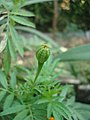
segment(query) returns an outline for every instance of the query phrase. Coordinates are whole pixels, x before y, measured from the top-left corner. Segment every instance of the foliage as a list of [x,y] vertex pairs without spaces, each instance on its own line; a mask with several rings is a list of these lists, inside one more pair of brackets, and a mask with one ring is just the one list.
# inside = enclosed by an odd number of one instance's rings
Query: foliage
[[89,54],[90,54],[89,52],[90,48],[90,44],[86,44],[84,45],[78,46],[74,48],[70,49],[69,50],[65,52],[60,55],[59,56],[61,61],[69,61],[82,60],[89,60],[90,58]]
[[[46,119],[46,120],[50,118],[52,116],[54,116],[55,120],[59,120],[64,118],[73,120],[72,119],[76,120],[79,118],[79,120],[82,118],[84,119],[82,114],[79,114],[78,113],[78,105],[74,110],[74,106],[73,104],[71,105],[72,102],[67,101],[66,96],[69,89],[69,87],[68,85],[64,86],[60,85],[60,81],[55,80],[57,76],[61,73],[61,69],[57,74],[54,74],[55,69],[57,66],[59,61],[58,59],[53,61],[53,60],[51,56],[48,61],[45,64],[41,72],[35,83],[33,80],[35,79],[33,79],[34,75],[28,70],[23,69],[26,74],[24,78],[23,79],[25,80],[23,84],[21,83],[24,81],[19,81],[16,76],[18,76],[17,68],[16,67],[12,68],[12,71],[10,76],[8,80],[9,80],[9,83],[7,83],[7,80],[5,76],[4,72],[0,71],[0,81],[2,86],[0,89],[0,101],[2,101],[1,110],[2,112],[0,113],[1,119],[5,118],[5,120],[7,116],[10,117],[11,115],[11,120],[25,119],[39,120]],[[87,112],[89,112],[89,107],[85,107],[87,108]],[[81,113],[84,111],[81,108],[82,112]],[[77,113],[75,116],[76,111]],[[79,116],[80,116],[82,117],[78,117]],[[2,81],[3,79],[3,83]],[[73,109],[72,107],[73,105]],[[53,65],[52,63],[53,62]],[[50,66],[52,67],[49,67]]]
[[36,16],[34,20],[37,27],[37,29],[41,30],[42,31],[48,31],[48,29],[52,27],[52,23],[53,11],[53,2],[48,2],[46,3],[40,3],[32,5],[30,6],[32,7],[28,7],[27,5],[26,9],[32,11]]
[[70,64],[70,70],[72,74],[73,75],[78,79],[79,79],[81,83],[87,83],[85,84],[90,83],[90,62],[88,61],[75,61],[73,62],[69,62]]
[[[58,0],[58,12],[57,29],[60,31],[64,31],[69,24],[72,23],[77,25],[78,27],[79,28],[83,30],[89,30],[90,28],[89,21],[90,11],[89,7],[90,5],[90,1],[88,0]],[[32,7],[26,7],[26,9],[32,11],[36,16],[34,20],[36,24],[37,28],[38,29],[45,32],[48,31],[50,31],[52,29],[53,15],[54,13],[53,9],[54,7],[53,2],[49,1],[51,2],[44,3],[40,3],[32,5],[30,6]],[[69,1],[69,7],[68,5],[64,5],[65,1],[68,4]],[[65,9],[61,8],[63,3],[64,8],[67,8]]]
[[85,119],[89,120],[90,118],[89,111],[90,107],[86,104],[82,104],[82,103],[75,102],[75,98],[73,96],[69,99],[68,99],[66,104],[70,106],[69,107],[73,108],[72,109],[72,114],[73,112],[77,115],[73,117],[76,119],[74,120],[78,120],[78,118],[81,120],[87,120]]
[[[15,63],[17,59],[17,54],[18,52],[21,57],[23,57],[24,51],[22,42],[18,32],[16,28],[16,25],[20,24],[22,27],[22,25],[26,27],[31,27],[35,28],[34,24],[28,20],[28,17],[32,17],[35,15],[34,14],[30,12],[23,9],[22,7],[28,4],[32,4],[36,1],[16,0],[9,0],[8,2],[5,0],[1,0],[0,3],[0,11],[2,16],[1,18],[1,22],[0,35],[3,31],[3,36],[4,36],[0,45],[0,50],[3,54],[3,66],[0,70],[0,119],[3,120],[40,120],[44,119],[47,120],[52,117],[53,117],[57,120],[65,120],[63,119],[70,120],[84,120],[81,118],[83,118],[81,114],[76,113],[76,111],[73,111],[71,106],[69,105],[71,104],[67,104],[67,95],[69,87],[68,85],[64,86],[61,85],[60,82],[55,79],[60,75],[61,71],[62,70],[58,71],[55,75],[55,69],[59,61],[59,59],[54,60],[53,58],[49,59],[44,65],[42,69],[42,71],[38,72],[37,70],[38,76],[35,80],[35,71],[31,71],[23,67],[20,68],[18,65],[12,64],[12,57]],[[18,78],[19,70],[25,74],[21,80]],[[88,107],[87,106],[87,111],[89,111]],[[42,0],[38,0],[39,3]],[[46,61],[46,57],[44,56],[44,57]],[[41,52],[40,55],[43,51],[39,51]],[[40,58],[43,59],[43,56]],[[47,50],[46,47],[45,50]]]

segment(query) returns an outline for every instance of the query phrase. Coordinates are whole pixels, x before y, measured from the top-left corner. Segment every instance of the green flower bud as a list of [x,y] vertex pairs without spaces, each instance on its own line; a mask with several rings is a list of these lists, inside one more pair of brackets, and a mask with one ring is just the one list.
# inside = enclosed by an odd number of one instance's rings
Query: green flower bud
[[39,75],[44,64],[44,61],[45,63],[50,55],[50,50],[48,45],[46,44],[42,44],[44,45],[41,45],[38,49],[36,53],[36,57],[38,61],[38,67],[36,75],[34,81],[35,82]]
[[36,53],[36,57],[39,63],[43,63],[42,64],[47,61],[47,60],[50,55],[50,49],[48,45],[46,44],[42,44],[44,45],[41,45],[38,49]]

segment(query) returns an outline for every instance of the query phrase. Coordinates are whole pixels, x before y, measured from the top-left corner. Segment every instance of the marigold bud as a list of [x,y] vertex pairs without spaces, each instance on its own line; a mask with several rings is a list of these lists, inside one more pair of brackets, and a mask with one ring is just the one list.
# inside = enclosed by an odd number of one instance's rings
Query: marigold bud
[[39,63],[43,63],[42,64],[47,61],[47,60],[50,55],[50,50],[48,45],[46,44],[42,44],[44,45],[41,45],[38,49],[36,53],[36,57]]

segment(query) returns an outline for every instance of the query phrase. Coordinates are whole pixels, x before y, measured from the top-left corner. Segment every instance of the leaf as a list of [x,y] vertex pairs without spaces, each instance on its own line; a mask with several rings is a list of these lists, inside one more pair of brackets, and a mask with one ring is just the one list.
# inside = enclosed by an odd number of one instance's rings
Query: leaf
[[51,117],[52,113],[52,104],[50,102],[47,107],[47,118],[49,119]]
[[7,44],[7,38],[6,34],[2,40],[1,39],[0,48],[0,53],[4,50]]
[[8,46],[8,42],[7,45],[4,51],[4,56],[3,61],[5,73],[7,75],[9,73],[11,60],[10,52]]
[[13,89],[16,87],[16,76],[17,72],[14,68],[14,71],[11,73],[11,77],[10,84]]
[[31,118],[30,114],[29,116],[28,116],[23,120],[33,120],[29,118]]
[[35,104],[40,104],[49,102],[47,101],[49,100],[43,97],[41,98],[37,100],[36,100]]
[[11,94],[7,96],[5,102],[4,103],[4,107],[3,105],[4,110],[10,107],[12,103],[14,98],[14,94]]
[[59,102],[60,103],[55,103],[56,109],[58,109],[61,114],[68,120],[68,119],[71,120],[72,120],[71,117],[71,113],[67,107],[65,106],[63,105],[65,104],[63,104]]
[[85,116],[83,116],[75,110],[74,111],[77,116],[79,120],[87,120],[83,117]]
[[23,110],[23,111],[17,114],[13,120],[24,120],[24,119],[27,115],[28,114],[28,110]]
[[1,111],[0,116],[6,115],[18,112],[24,109],[25,109],[25,105],[16,105],[18,106],[11,107],[7,109],[5,109],[2,113]]
[[35,25],[31,22],[22,17],[18,16],[10,16],[11,19],[20,24],[31,27],[35,28]]
[[81,60],[90,60],[90,44],[84,44],[86,45],[81,45],[77,47],[70,49],[67,51],[63,53],[58,56],[60,59],[60,61],[68,61]]
[[3,87],[5,88],[9,87],[8,86],[7,80],[3,72],[0,70],[0,81]]
[[3,99],[6,94],[6,91],[1,91],[0,94],[0,101]]
[[12,39],[9,38],[8,42],[10,54],[11,56],[14,60],[15,62],[17,58],[17,56],[16,58],[15,47],[13,43]]
[[67,120],[70,118],[68,116],[65,112],[65,111],[60,108],[56,106],[54,106],[53,111],[55,111],[56,112],[62,116]]
[[90,119],[90,105],[79,103],[75,102],[77,103],[73,102],[75,103],[70,107],[72,107],[71,110],[72,108],[75,113],[73,114],[76,114],[79,119],[81,120],[82,118],[86,120]]
[[26,1],[23,5],[22,3],[22,7],[28,5],[39,3],[43,2],[54,1],[52,0],[30,0]]
[[71,113],[74,120],[78,120],[77,116],[74,111],[74,109],[70,108],[69,106],[68,108]]
[[24,10],[25,9],[23,9],[16,11],[12,11],[11,14],[16,15],[29,17],[35,16],[32,12]]
[[10,27],[10,31],[13,43],[14,43],[20,55],[23,56],[24,53],[22,44],[18,35],[16,31],[13,27],[12,25],[8,26]]
[[60,102],[64,100],[66,96],[69,89],[69,88],[68,84],[67,86],[64,86],[61,93],[60,94],[61,97]]
[[56,111],[54,108],[53,111],[53,115],[55,119],[56,120],[63,120],[63,118],[61,114],[60,115],[59,111]]
[[80,103],[76,102],[76,104],[75,102],[73,108],[78,110],[82,110],[82,109],[86,111],[90,111],[90,105],[86,104],[82,103],[84,104]]

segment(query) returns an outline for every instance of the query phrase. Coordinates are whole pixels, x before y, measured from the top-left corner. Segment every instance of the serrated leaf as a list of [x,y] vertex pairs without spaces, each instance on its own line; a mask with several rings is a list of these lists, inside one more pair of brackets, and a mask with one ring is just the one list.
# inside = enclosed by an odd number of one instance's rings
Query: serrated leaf
[[63,120],[63,118],[59,112],[53,109],[53,115],[55,119],[56,120]]
[[30,17],[35,16],[32,12],[22,9],[17,11],[12,11],[11,14],[22,16]]
[[4,73],[0,70],[0,82],[4,88],[7,88],[8,86],[7,80]]
[[10,84],[13,89],[16,87],[16,76],[17,72],[14,68],[14,71],[11,73],[11,77]]
[[71,116],[71,112],[69,110],[66,106],[63,105],[65,104],[63,104],[59,102],[60,103],[55,103],[56,110],[57,108],[61,114],[68,120],[68,119],[71,120],[72,120]]
[[0,101],[3,99],[6,94],[6,91],[1,91],[0,94]]
[[31,22],[24,18],[19,16],[10,16],[11,19],[20,24],[31,27],[35,28],[35,25]]
[[12,103],[14,98],[14,94],[11,94],[7,96],[4,103],[4,107],[3,105],[4,110],[10,107]]
[[14,60],[15,62],[17,58],[16,56],[15,47],[13,43],[12,39],[9,38],[8,42],[10,54],[11,56]]
[[52,104],[50,102],[47,107],[47,118],[49,119],[51,117],[52,113]]
[[24,120],[24,119],[27,115],[28,114],[28,110],[23,110],[23,111],[17,114],[13,120]]
[[10,27],[10,31],[13,43],[14,43],[20,55],[23,56],[24,53],[22,43],[16,31],[13,27],[12,25],[8,26]]
[[4,51],[4,56],[3,61],[5,73],[7,75],[9,72],[11,60],[10,52],[8,46],[8,42],[7,45]]
[[5,109],[2,113],[1,111],[0,116],[2,116],[10,114],[16,113],[26,108],[26,106],[24,105],[16,105],[18,106],[11,107],[7,109]]
[[64,100],[67,94],[69,88],[68,84],[67,86],[64,86],[61,93],[60,94],[60,95],[62,98],[61,97],[60,102]]
[[74,120],[78,120],[77,116],[74,112],[74,109],[73,109],[69,107],[68,108],[71,113]]
[[67,120],[69,119],[68,115],[65,113],[65,111],[60,108],[59,108],[56,106],[54,106],[53,111],[57,112],[59,114],[65,118]]

